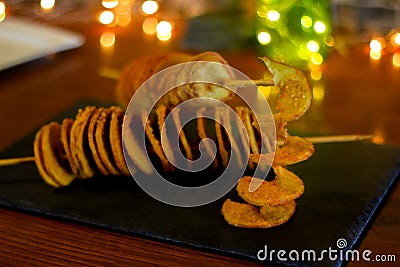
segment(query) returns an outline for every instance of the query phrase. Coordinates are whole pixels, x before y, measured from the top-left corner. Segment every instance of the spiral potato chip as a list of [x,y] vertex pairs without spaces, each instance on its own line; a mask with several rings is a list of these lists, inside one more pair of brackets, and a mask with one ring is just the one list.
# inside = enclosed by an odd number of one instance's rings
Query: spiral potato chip
[[37,168],[39,173],[44,181],[44,182],[53,187],[57,188],[61,186],[61,184],[54,178],[52,174],[50,174],[45,165],[45,162],[43,154],[43,137],[42,139],[44,128],[47,126],[43,126],[36,134],[35,137],[34,144],[35,164]]
[[104,165],[100,157],[99,147],[96,141],[96,128],[100,114],[103,112],[104,108],[98,108],[94,113],[90,121],[88,131],[88,140],[91,151],[93,151],[93,158],[95,162],[97,167],[103,175],[108,175],[110,174],[106,167]]
[[221,212],[225,220],[231,225],[236,227],[247,228],[269,228],[277,226],[282,224],[288,221],[293,214],[295,210],[296,205],[294,201],[289,202],[281,205],[274,205],[276,206],[269,205],[261,208],[248,204],[235,202],[228,199],[224,203],[222,207]]
[[114,158],[112,155],[110,140],[109,135],[110,127],[111,109],[103,109],[98,118],[96,126],[95,136],[98,149],[98,153],[102,162],[108,171],[112,175],[119,175],[120,173],[116,165]]
[[61,135],[61,127],[58,123],[52,122],[43,128],[42,139],[42,153],[45,167],[52,177],[58,177],[57,182],[62,186],[66,186],[70,184],[75,177],[71,170],[69,166],[68,161],[65,157],[65,153],[64,148],[60,141]]
[[112,106],[110,108],[111,114],[109,130],[109,140],[111,148],[113,158],[117,167],[121,174],[128,176],[130,173],[126,165],[122,145],[122,127],[121,127],[123,119],[123,113],[122,109],[118,107]]
[[90,119],[94,112],[96,108],[90,106],[79,112],[73,125],[71,129],[71,136],[70,143],[72,159],[74,163],[74,165],[79,166],[78,171],[79,172],[78,177],[84,179],[90,178],[94,175],[95,171],[90,160],[92,156],[88,155],[89,151],[89,146],[87,138],[87,133]]
[[[271,182],[248,176],[242,177],[239,181],[236,188],[239,195],[241,197],[248,203],[256,206],[273,205],[283,204],[284,203],[295,199],[301,196],[304,191],[304,185],[302,181],[298,176],[286,169],[280,166],[273,167],[276,176],[274,180]],[[250,184],[254,178],[256,184],[260,186],[254,191],[250,193]]]

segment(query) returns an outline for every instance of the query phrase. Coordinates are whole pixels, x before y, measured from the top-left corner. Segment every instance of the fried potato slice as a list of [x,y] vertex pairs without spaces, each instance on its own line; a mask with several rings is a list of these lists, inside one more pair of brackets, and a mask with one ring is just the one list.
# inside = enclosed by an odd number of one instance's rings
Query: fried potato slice
[[227,199],[224,203],[221,209],[221,212],[225,220],[231,225],[236,227],[247,228],[269,228],[277,226],[282,224],[288,221],[293,214],[295,209],[295,205],[294,201],[289,202],[281,205],[261,207],[261,208],[248,204],[235,202]]
[[265,205],[261,207],[260,208],[260,212],[263,217],[268,220],[275,222],[276,225],[280,225],[288,221],[294,213],[296,208],[296,204],[295,200],[292,200],[285,203],[278,205]]
[[96,141],[96,128],[100,114],[103,112],[104,108],[100,108],[96,109],[91,118],[89,123],[88,132],[88,138],[89,146],[91,150],[95,163],[97,167],[103,175],[110,175],[110,173],[105,166],[100,157],[100,153],[98,145]]
[[164,105],[160,105],[156,108],[157,122],[158,127],[160,134],[160,140],[164,154],[172,161],[176,160],[175,159],[174,152],[168,138],[163,139],[162,142],[161,142],[161,138],[162,134],[166,134],[167,137],[168,137],[168,130],[165,124],[165,120],[167,109],[168,108]]
[[67,118],[63,120],[61,127],[61,141],[65,151],[67,159],[71,168],[72,172],[76,175],[78,174],[78,170],[79,166],[75,164],[73,159],[72,158],[71,150],[70,145],[71,131],[74,120],[69,118]]
[[251,120],[250,113],[249,109],[247,107],[239,106],[237,108],[236,106],[236,111],[241,119],[244,125],[247,132],[248,138],[249,143],[251,151],[256,154],[260,153],[253,127]]
[[145,132],[148,139],[152,147],[155,154],[157,155],[161,162],[163,170],[166,171],[170,171],[174,169],[165,156],[162,148],[159,141],[158,140],[155,136],[152,129],[150,119],[147,114],[147,113],[143,112],[142,115],[142,121],[145,126]]
[[[273,166],[283,166],[292,165],[306,160],[312,156],[314,152],[314,148],[313,144],[309,141],[303,138],[295,136],[288,136],[285,140],[283,146],[279,148],[275,151],[275,155],[273,159]],[[258,164],[265,165],[270,164],[273,154],[250,154],[250,160]]]
[[112,156],[111,144],[109,138],[111,111],[110,109],[103,109],[98,118],[96,125],[95,136],[96,144],[98,149],[98,153],[100,158],[107,170],[111,175],[121,175]]
[[87,106],[84,110],[80,110],[71,129],[71,134],[70,145],[72,158],[75,165],[80,167],[77,169],[79,178],[84,179],[90,178],[94,176],[95,170],[92,165],[92,157],[87,139],[88,133],[87,134],[90,119],[96,108],[93,106]]
[[243,168],[243,164],[242,159],[241,152],[235,139],[234,132],[233,134],[232,122],[229,113],[227,109],[223,109],[222,111],[221,109],[221,116],[223,124],[225,127],[229,141],[230,142],[232,151],[236,154],[237,160],[238,165],[240,169]]
[[223,167],[227,167],[229,159],[229,155],[228,152],[225,147],[221,124],[220,125],[219,121],[222,121],[221,114],[221,109],[217,108],[215,110],[215,127],[216,135],[218,143],[218,147],[222,162]]
[[277,101],[276,108],[278,111],[277,117],[281,117],[283,121],[291,121],[296,120],[304,114],[308,109],[310,105],[312,97],[312,92],[307,78],[303,72],[285,64],[274,61],[266,57],[262,57],[261,59],[265,64],[270,72],[274,75],[274,84],[280,88],[280,93]]
[[314,152],[314,145],[309,141],[303,138],[295,136],[288,136],[285,141],[282,147],[278,148],[275,152],[275,156],[274,160],[273,165],[277,166],[281,166],[292,165],[306,160],[312,156]]
[[130,116],[125,120],[124,131],[124,142],[123,144],[129,157],[136,166],[144,173],[149,175],[153,173],[153,169],[152,164],[146,154],[141,148],[138,143],[136,136],[132,130],[140,126],[141,122],[137,121],[134,116]]
[[[208,138],[206,130],[206,122],[205,124],[204,114],[205,108],[199,108],[197,111],[197,128],[199,136],[202,139]],[[204,145],[205,145],[205,149],[211,159],[213,156],[214,158],[213,163],[213,168],[218,168],[218,161],[216,156],[214,157],[213,150],[211,144],[207,142],[205,142]]]
[[[116,165],[121,173],[126,176],[130,176],[130,172],[126,164],[123,151],[122,144],[122,133],[123,113],[122,109],[115,106],[109,108],[111,112],[110,127],[109,135],[111,147],[112,155],[114,159]],[[132,171],[135,170],[131,167]]]
[[176,129],[179,133],[179,135],[180,141],[182,145],[186,155],[186,158],[190,161],[194,160],[193,159],[193,153],[192,153],[190,145],[187,140],[185,132],[184,133],[183,128],[180,120],[179,113],[180,112],[179,108],[175,108],[175,110],[172,114]]
[[72,172],[68,161],[65,157],[65,151],[63,146],[60,141],[61,137],[61,125],[55,122],[53,122],[43,127],[42,138],[42,153],[45,167],[50,175],[62,186],[67,186],[75,179],[75,175]]
[[[280,166],[273,167],[276,176],[273,181],[267,181],[247,176],[242,177],[239,181],[236,188],[239,195],[241,197],[250,204],[258,206],[282,204],[300,197],[304,191],[304,185],[302,181],[298,176],[286,169]],[[253,184],[254,183],[260,186],[254,191],[250,193],[250,184],[254,178]]]
[[49,185],[56,188],[60,187],[62,185],[50,174],[45,165],[43,151],[43,139],[42,137],[44,129],[43,128],[47,126],[44,126],[36,133],[34,143],[34,155],[35,163],[39,173],[44,181]]

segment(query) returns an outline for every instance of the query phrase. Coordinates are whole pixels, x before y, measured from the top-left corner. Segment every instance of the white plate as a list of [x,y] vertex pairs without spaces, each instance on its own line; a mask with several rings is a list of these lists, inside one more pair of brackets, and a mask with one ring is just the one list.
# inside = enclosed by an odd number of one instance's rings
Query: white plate
[[75,48],[84,44],[85,39],[82,35],[62,29],[36,23],[23,19],[11,17],[7,17],[4,21],[0,23],[0,71],[47,55]]

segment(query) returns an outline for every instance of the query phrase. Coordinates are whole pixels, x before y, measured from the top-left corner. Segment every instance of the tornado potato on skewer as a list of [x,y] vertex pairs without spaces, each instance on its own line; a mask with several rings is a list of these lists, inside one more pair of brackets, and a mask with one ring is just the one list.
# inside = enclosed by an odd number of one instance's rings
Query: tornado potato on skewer
[[[226,200],[221,210],[225,219],[229,224],[240,227],[266,228],[285,223],[292,215],[296,206],[294,201],[303,193],[304,187],[300,179],[293,173],[284,168],[284,166],[297,163],[310,157],[314,151],[313,144],[299,137],[288,136],[286,128],[287,122],[296,120],[306,112],[311,100],[311,91],[304,73],[296,69],[266,58],[262,58],[268,69],[274,75],[273,82],[280,90],[276,108],[277,112],[274,116],[278,140],[282,146],[276,149],[276,157],[272,163],[277,178],[272,182],[260,181],[261,185],[256,191],[250,192],[246,186],[250,178],[244,177],[239,181],[237,189],[240,196],[248,203],[244,204]],[[124,159],[122,141],[123,110],[118,107],[101,108],[87,107],[79,111],[75,119],[65,119],[61,125],[55,122],[45,125],[37,132],[34,143],[34,156],[37,169],[45,182],[55,188],[69,185],[76,178],[83,179],[92,178],[97,172],[106,175],[130,175]],[[166,159],[164,153],[173,154],[172,148],[167,146],[167,152],[160,147],[160,137],[152,132],[161,129],[166,114],[178,104],[192,98],[207,96],[224,102],[233,98],[233,93],[221,87],[188,85],[183,85],[172,90],[162,98],[155,110],[156,120],[148,118],[137,118],[145,130],[150,150],[161,160],[163,171],[173,171],[174,169]],[[135,60],[125,68],[115,91],[121,104],[125,107],[134,93],[150,76],[167,67],[179,63],[191,61],[212,61],[224,64],[228,64],[218,53],[206,52],[195,56],[183,54],[172,54],[161,56],[150,56]],[[251,153],[248,163],[250,167],[254,164],[262,164],[275,155],[259,154],[260,132],[260,124],[264,121],[256,121],[248,107],[235,107],[250,139]],[[145,156],[139,153],[135,155],[129,155],[137,170],[146,173],[151,173],[151,164]],[[226,167],[227,158],[222,149],[218,149],[219,159],[214,161],[214,167]],[[232,74],[223,67],[218,67],[207,74],[230,78]],[[179,135],[181,143],[188,143],[183,147],[189,159],[194,145],[187,142],[185,132]],[[199,117],[197,124],[200,139],[207,137],[204,121]],[[132,133],[125,141],[125,145],[134,145],[137,141]],[[181,77],[178,76],[163,79],[166,85]],[[221,117],[225,116],[223,111],[216,108],[214,112]],[[198,74],[194,63],[192,74],[194,79]],[[175,125],[180,128],[179,116],[174,118]],[[216,142],[225,142],[220,132]],[[216,123],[212,126],[218,131],[220,125]],[[241,121],[230,122],[232,127]],[[236,145],[243,145],[243,138]]]

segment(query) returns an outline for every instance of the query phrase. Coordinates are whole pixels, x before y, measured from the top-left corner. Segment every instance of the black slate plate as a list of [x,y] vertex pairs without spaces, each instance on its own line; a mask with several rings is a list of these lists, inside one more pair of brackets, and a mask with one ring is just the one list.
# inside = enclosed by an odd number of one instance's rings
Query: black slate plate
[[[208,205],[195,208],[179,208],[166,205],[155,200],[142,191],[135,183],[133,179],[128,177],[96,177],[90,180],[74,182],[70,187],[56,190],[46,185],[41,179],[33,163],[0,168],[0,205],[32,212],[61,219],[66,219],[95,226],[188,246],[192,246],[214,252],[256,260],[258,251],[267,247],[267,251],[285,249],[287,261],[278,260],[276,252],[271,259],[273,263],[288,265],[307,266],[341,266],[345,257],[340,258],[340,250],[344,256],[346,249],[354,249],[363,233],[367,230],[368,224],[399,175],[400,149],[363,142],[326,144],[316,145],[316,151],[312,158],[303,163],[289,168],[301,177],[305,184],[305,194],[299,199],[296,212],[289,222],[279,227],[264,230],[234,228],[225,223],[220,213],[220,209],[225,198],[229,197],[237,199],[235,191],[230,192],[226,197]],[[1,158],[31,155],[34,133],[0,154]],[[298,250],[300,260],[303,251],[314,250],[318,259],[321,252],[330,248],[338,250],[336,259],[331,261],[326,253],[321,261],[308,261],[308,252],[304,254],[306,261],[290,261],[288,254],[291,250]],[[93,103],[83,102],[60,115],[56,120],[60,121],[63,117],[74,117],[78,107]],[[337,241],[343,237],[348,244],[341,250],[337,249]],[[265,262],[270,263],[268,257]]]

